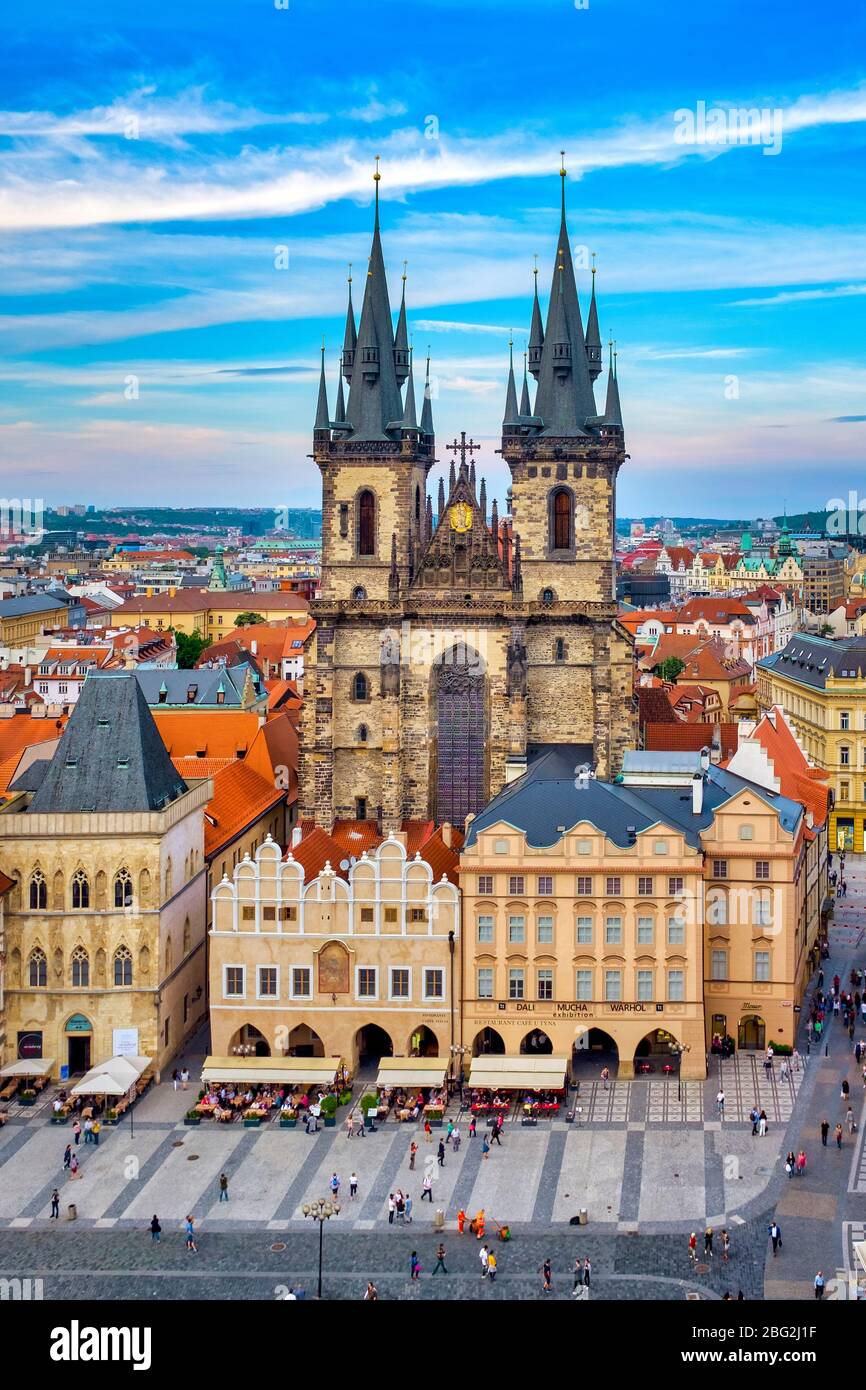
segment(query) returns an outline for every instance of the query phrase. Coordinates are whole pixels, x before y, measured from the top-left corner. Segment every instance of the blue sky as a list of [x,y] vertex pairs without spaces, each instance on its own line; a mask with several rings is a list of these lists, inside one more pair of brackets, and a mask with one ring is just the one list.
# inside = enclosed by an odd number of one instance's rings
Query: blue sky
[[[497,456],[511,329],[519,363],[529,324],[534,253],[545,299],[557,243],[560,147],[566,148],[570,234],[586,313],[589,251],[597,253],[602,334],[616,336],[629,459],[620,476],[619,511],[752,515],[817,506],[862,487],[866,413],[866,218],[866,7],[790,3],[647,4],[645,0],[532,0],[429,0],[422,6],[379,0],[211,0],[193,5],[44,1],[3,15],[0,54],[0,488],[6,495],[105,504],[317,504],[320,480],[308,456],[322,336],[333,399],[345,311],[346,262],[354,262],[358,307],[370,240],[373,156],[380,154],[383,240],[395,310],[405,258],[410,329],[419,355],[432,350],[438,449],[461,428],[481,439],[489,494],[503,497],[508,478]],[[742,138],[733,109],[767,110],[762,146]],[[714,136],[683,140],[702,105]]]

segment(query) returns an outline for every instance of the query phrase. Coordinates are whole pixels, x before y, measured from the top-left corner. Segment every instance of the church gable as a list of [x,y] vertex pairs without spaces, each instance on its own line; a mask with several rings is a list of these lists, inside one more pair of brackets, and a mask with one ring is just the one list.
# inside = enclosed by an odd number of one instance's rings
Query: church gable
[[498,544],[489,528],[466,466],[462,465],[436,528],[423,554],[411,587],[413,591],[422,590],[456,590],[462,594],[481,590],[488,591],[511,592],[511,583],[498,553]]

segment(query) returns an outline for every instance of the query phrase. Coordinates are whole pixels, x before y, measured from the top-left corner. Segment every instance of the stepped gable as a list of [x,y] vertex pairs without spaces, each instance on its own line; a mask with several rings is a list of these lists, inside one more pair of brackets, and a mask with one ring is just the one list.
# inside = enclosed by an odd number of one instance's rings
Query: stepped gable
[[461,464],[442,514],[417,568],[410,590],[457,590],[462,594],[481,590],[510,591],[511,583],[500,558],[498,546],[480,506],[466,464]]

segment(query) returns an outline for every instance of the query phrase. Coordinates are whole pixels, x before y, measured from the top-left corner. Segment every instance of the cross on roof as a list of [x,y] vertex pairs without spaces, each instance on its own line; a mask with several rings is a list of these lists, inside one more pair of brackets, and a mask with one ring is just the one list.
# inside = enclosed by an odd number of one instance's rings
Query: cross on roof
[[461,467],[466,465],[466,457],[467,453],[471,456],[473,452],[480,451],[482,446],[476,443],[471,439],[467,444],[465,431],[461,431],[460,441],[455,440],[451,443],[445,446],[446,449],[455,453],[455,459],[458,452],[460,456],[460,461]]

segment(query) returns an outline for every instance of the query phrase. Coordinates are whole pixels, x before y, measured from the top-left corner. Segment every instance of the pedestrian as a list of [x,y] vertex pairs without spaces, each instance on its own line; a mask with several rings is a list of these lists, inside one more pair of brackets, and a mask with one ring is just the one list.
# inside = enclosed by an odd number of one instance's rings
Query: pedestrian
[[712,1226],[708,1226],[705,1232],[705,1258],[713,1258],[713,1245],[714,1234]]
[[835,1129],[835,1139],[838,1150],[841,1150],[843,1137],[842,1125],[838,1123]]
[[444,1167],[445,1153],[445,1146],[444,1142],[441,1138],[438,1145],[437,1156],[438,1166]]
[[787,1060],[783,1057],[780,1067],[780,1081],[785,1081],[788,1076],[788,1065]]
[[394,1194],[390,1193],[388,1199],[388,1224],[393,1226],[396,1212],[396,1202]]
[[98,1119],[93,1121],[92,1130],[92,1134],[93,1144],[98,1148],[101,1130],[101,1125]]
[[432,1204],[432,1179],[428,1172],[424,1177],[422,1185],[422,1201],[426,1198]]
[[413,1204],[411,1196],[407,1194],[404,1199],[404,1218],[405,1224],[412,1224],[412,1210]]
[[84,1130],[84,1141],[85,1145],[93,1142],[92,1130],[93,1130],[93,1120],[89,1117],[85,1119]]
[[825,1284],[825,1279],[823,1275],[823,1271],[819,1269],[814,1280],[815,1299],[819,1301],[823,1299]]
[[574,1262],[573,1271],[573,1284],[572,1295],[576,1294],[578,1288],[583,1286],[583,1268],[581,1258],[577,1257]]
[[491,1249],[488,1253],[488,1277],[491,1284],[495,1282],[497,1270],[497,1260],[494,1251]]
[[826,1148],[830,1126],[828,1121],[825,1119],[821,1122],[820,1129],[822,1145]]
[[766,1137],[768,1130],[768,1123],[765,1110],[761,1109],[759,1117],[758,1131],[760,1137]]
[[177,1091],[179,1084],[179,1073],[176,1067],[172,1073],[172,1082],[174,1091]]
[[752,1135],[755,1136],[758,1134],[759,1111],[754,1106],[750,1112],[750,1118],[752,1125]]
[[154,1214],[150,1226],[152,1242],[159,1243],[161,1235],[161,1226],[156,1214]]
[[63,1164],[63,1169],[69,1169],[72,1155],[72,1149],[71,1144],[67,1144],[64,1151]]
[[483,1137],[482,1148],[482,1157],[485,1161],[488,1158],[490,1150],[490,1144],[486,1132]]
[[353,1136],[353,1132],[355,1123],[352,1110],[347,1115],[345,1120],[346,1136],[348,1140]]
[[332,1193],[332,1197],[334,1201],[338,1201],[341,1183],[341,1180],[338,1174],[334,1172],[330,1181],[330,1186]]
[[482,1279],[486,1279],[489,1271],[488,1264],[488,1256],[489,1252],[486,1244],[483,1244],[479,1252],[479,1258],[481,1265],[481,1275]]
[[503,1123],[502,1117],[499,1116],[493,1126],[491,1136],[491,1142],[495,1141],[501,1148],[501,1131]]
[[188,1069],[185,1065],[182,1069],[181,1074],[182,1090],[185,1091],[188,1089],[188,1085],[190,1074]]
[[849,1084],[847,1078],[843,1078],[841,1085],[840,1098],[847,1103],[849,1096]]
[[795,1169],[795,1157],[792,1151],[789,1151],[786,1157],[785,1164],[785,1171],[789,1179],[793,1177]]
[[70,1170],[70,1177],[74,1179],[77,1177],[79,1170],[79,1162],[74,1152],[71,1157],[69,1168]]
[[466,1217],[465,1209],[462,1206],[458,1211],[456,1219],[457,1221],[457,1225],[458,1233],[462,1235],[464,1232]]
[[609,1079],[610,1075],[609,1070],[605,1065],[601,1072],[601,1079],[603,1084],[603,1088],[606,1092],[609,1088]]
[[772,1245],[773,1256],[776,1257],[778,1249],[781,1245],[781,1232],[777,1223],[773,1220],[768,1229]]
[[857,1065],[859,1066],[862,1053],[862,1045],[858,1038],[854,1050],[855,1060]]
[[455,1125],[452,1136],[452,1147],[454,1152],[457,1153],[460,1147],[462,1137],[460,1132],[459,1125]]
[[369,1281],[366,1287],[365,1293],[363,1297],[363,1301],[377,1301],[379,1297],[377,1287],[373,1281]]
[[59,1192],[57,1188],[52,1191],[51,1200],[50,1219],[59,1219]]
[[469,1136],[471,1140],[476,1136],[477,1123],[475,1115],[473,1114],[470,1119],[469,1128]]
[[727,1229],[723,1229],[721,1234],[722,1244],[722,1257],[725,1262],[728,1262],[730,1253],[730,1236]]
[[725,1095],[724,1090],[720,1088],[717,1094],[716,1101],[718,1113],[721,1119],[724,1117],[725,1099]]
[[451,1142],[454,1128],[453,1120],[449,1119],[447,1125],[447,1130],[445,1142],[447,1144]]
[[195,1233],[194,1218],[189,1214],[186,1219],[186,1246],[187,1250],[193,1253],[197,1253],[197,1247],[195,1241]]
[[415,1167],[415,1163],[418,1147],[416,1142],[413,1139],[410,1144],[409,1155],[409,1165],[410,1171],[413,1171]]
[[436,1262],[431,1272],[431,1276],[435,1274],[441,1268],[444,1275],[448,1273],[445,1263],[445,1259],[446,1253],[444,1244],[440,1242],[437,1247],[436,1256]]
[[410,1276],[411,1282],[416,1283],[420,1282],[421,1265],[416,1251],[412,1251],[410,1258]]
[[405,1196],[399,1188],[395,1194],[396,1216],[397,1223],[405,1224]]
[[587,1256],[584,1260],[584,1286],[589,1290],[591,1283],[591,1262]]
[[688,1243],[689,1258],[692,1263],[696,1263],[697,1259],[697,1237],[695,1232],[691,1232]]
[[229,1201],[228,1187],[228,1180],[227,1176],[224,1172],[220,1174],[219,1183],[219,1201],[220,1203]]
[[358,1186],[358,1179],[357,1174],[353,1171],[350,1175],[349,1184],[350,1200],[354,1201],[357,1194]]
[[846,1114],[846,1122],[849,1135],[853,1134],[856,1129],[856,1124],[852,1107],[849,1104]]
[[432,1142],[432,1129],[429,1120],[425,1120],[424,1127],[425,1142],[428,1143]]
[[76,1120],[73,1126],[73,1136],[76,1147],[79,1145],[81,1137],[82,1129],[80,1122],[76,1118]]
[[548,1258],[544,1260],[539,1272],[542,1274],[542,1293],[550,1293],[552,1289],[552,1269],[551,1260]]

